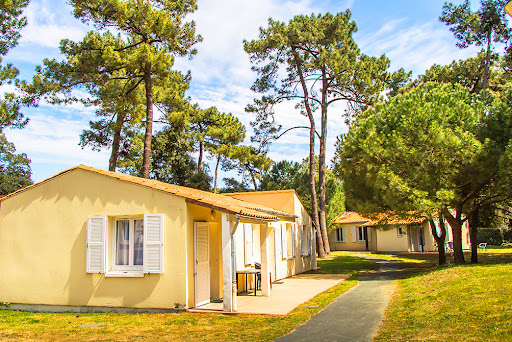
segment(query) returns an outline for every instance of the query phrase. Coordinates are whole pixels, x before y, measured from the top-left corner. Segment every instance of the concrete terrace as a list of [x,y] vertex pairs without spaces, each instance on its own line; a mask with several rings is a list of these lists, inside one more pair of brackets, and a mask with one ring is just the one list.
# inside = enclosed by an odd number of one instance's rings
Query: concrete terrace
[[[324,291],[325,291],[351,276],[340,274],[300,274],[272,283],[271,296],[265,297],[261,296],[261,291],[257,291],[256,297],[253,291],[241,293],[237,297],[237,313],[242,314],[260,314],[285,315],[300,305]],[[223,306],[222,302],[211,303],[195,308],[190,309],[191,312],[223,312]]]

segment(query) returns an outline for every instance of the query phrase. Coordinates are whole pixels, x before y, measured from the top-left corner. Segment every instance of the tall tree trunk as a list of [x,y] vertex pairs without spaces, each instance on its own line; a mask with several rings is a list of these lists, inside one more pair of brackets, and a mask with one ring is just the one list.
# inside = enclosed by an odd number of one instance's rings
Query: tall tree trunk
[[487,86],[489,73],[490,65],[491,45],[492,35],[491,37],[491,32],[489,32],[487,38],[487,45],[486,60],[484,77],[483,81],[482,90],[486,90]]
[[311,196],[311,209],[313,222],[317,228],[317,235],[318,247],[317,251],[319,258],[324,258],[325,256],[324,244],[318,214],[318,206],[316,189],[315,178],[315,139],[316,127],[313,114],[309,102],[309,94],[307,86],[304,79],[300,57],[294,48],[292,48],[298,76],[299,76],[304,95],[304,103],[307,115],[310,122],[310,131],[309,154],[309,184]]
[[443,215],[447,220],[452,230],[453,242],[454,258],[454,262],[457,266],[465,263],[463,250],[462,247],[462,227],[461,212],[462,208],[460,205],[457,209],[455,218],[446,208],[443,211]]
[[199,154],[197,168],[197,172],[199,173],[201,172],[201,168],[203,156],[203,144],[202,140],[199,144]]
[[478,236],[477,238],[479,219],[479,209],[478,207],[470,214],[469,221],[470,234],[471,246],[471,263],[478,263]]
[[253,172],[251,171],[249,171],[253,184],[254,188],[254,190],[257,190],[257,184],[256,179]]
[[218,169],[220,162],[221,156],[219,153],[217,156],[217,160],[215,169],[214,182],[214,193],[217,193],[217,183],[218,173]]
[[321,133],[320,138],[319,161],[319,209],[320,215],[319,220],[323,241],[325,254],[330,256],[330,248],[328,239],[326,219],[326,189],[325,185],[326,179],[326,169],[325,165],[326,153],[327,123],[327,81],[325,71],[322,69],[322,93],[321,116]]
[[312,215],[313,222],[317,228],[316,230],[317,234],[318,246],[318,250],[317,250],[319,258],[325,258],[325,252],[323,239],[323,235],[321,231],[319,220],[316,188],[315,175],[315,125],[314,120],[310,120],[311,127],[310,132],[310,141],[309,164],[309,186],[311,195],[311,199]]
[[144,71],[144,77],[146,96],[146,127],[144,143],[142,174],[142,178],[149,178],[151,153],[152,130],[153,118],[153,94],[152,90],[151,67],[151,63],[147,62],[145,66]]
[[446,264],[445,242],[446,234],[446,230],[443,217],[441,213],[438,213],[439,225],[440,230],[441,234],[439,235],[436,228],[434,221],[433,219],[429,220],[431,230],[438,247],[438,257],[439,265],[443,265]]
[[114,133],[112,147],[111,155],[109,161],[109,171],[113,171],[114,172],[116,171],[117,163],[119,152],[121,137],[121,133],[123,128],[124,120],[124,116],[119,113],[117,115],[116,122],[114,128]]

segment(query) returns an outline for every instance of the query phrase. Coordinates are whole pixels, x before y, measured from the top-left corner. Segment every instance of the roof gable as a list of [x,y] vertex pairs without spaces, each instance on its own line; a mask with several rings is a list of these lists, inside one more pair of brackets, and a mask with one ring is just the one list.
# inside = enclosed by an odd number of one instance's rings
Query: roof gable
[[102,170],[83,165],[80,165],[63,171],[58,174],[39,182],[19,190],[4,197],[0,198],[0,201],[7,199],[60,176],[79,169],[91,172],[129,183],[135,184],[171,194],[184,198],[187,202],[237,215],[266,220],[279,220],[279,217],[295,217],[294,215],[260,205],[218,194],[176,185],[166,183],[154,180],[137,177],[115,172]]

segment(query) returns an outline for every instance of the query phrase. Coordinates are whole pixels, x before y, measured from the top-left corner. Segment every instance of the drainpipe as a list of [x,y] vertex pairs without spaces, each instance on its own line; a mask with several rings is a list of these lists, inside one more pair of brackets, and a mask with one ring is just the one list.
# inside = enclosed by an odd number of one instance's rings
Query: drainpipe
[[237,296],[237,288],[236,269],[236,252],[235,247],[236,247],[234,234],[235,234],[237,228],[240,222],[240,218],[239,215],[236,215],[236,220],[232,231],[231,232],[231,251],[232,273],[232,290],[233,296]]

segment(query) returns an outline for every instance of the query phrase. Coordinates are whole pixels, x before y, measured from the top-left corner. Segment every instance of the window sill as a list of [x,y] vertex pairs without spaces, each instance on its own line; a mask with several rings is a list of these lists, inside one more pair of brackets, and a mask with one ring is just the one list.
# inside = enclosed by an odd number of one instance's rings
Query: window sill
[[105,272],[105,277],[128,277],[139,278],[144,277],[144,273],[143,272],[135,271],[110,271],[106,273]]

